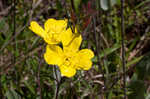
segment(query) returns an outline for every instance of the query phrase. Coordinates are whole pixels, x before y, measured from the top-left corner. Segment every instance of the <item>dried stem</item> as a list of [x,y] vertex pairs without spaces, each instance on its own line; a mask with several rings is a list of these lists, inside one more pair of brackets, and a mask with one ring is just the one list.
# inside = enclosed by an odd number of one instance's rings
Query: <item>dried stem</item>
[[[104,75],[101,64],[100,63],[100,56],[99,55],[100,49],[99,42],[100,44],[99,40],[100,42],[99,37],[99,35],[97,35],[96,30],[96,20],[94,16],[93,17],[93,22],[94,34],[95,38],[94,36],[96,44],[96,52],[98,59],[98,66],[101,73],[102,71],[103,77],[104,80]],[[101,94],[101,89],[100,92]]]
[[125,36],[124,32],[125,34],[124,29],[124,13],[123,15],[124,9],[124,0],[121,0],[121,33],[122,41],[121,39],[122,49],[122,63],[123,75],[123,79],[124,87],[123,85],[124,91],[124,99],[126,99],[127,95],[126,97],[126,66],[125,53],[124,39],[124,34]]
[[56,86],[54,99],[58,99],[59,94],[59,90],[61,83],[61,77],[59,81],[59,76],[57,72],[57,67],[55,65],[54,70],[55,78],[57,79],[56,82]]
[[42,60],[41,62],[39,58],[38,72],[37,75],[37,82],[38,86],[37,91],[40,96],[40,99],[42,99],[41,87],[40,78],[40,71],[42,63]]
[[[13,8],[13,35],[12,33],[13,37],[16,33],[16,0],[13,0],[14,5]],[[14,48],[14,52],[13,55],[14,53],[13,57],[13,61],[15,64],[16,60],[16,55],[15,55],[17,43],[16,42],[16,37],[14,40],[15,44]]]

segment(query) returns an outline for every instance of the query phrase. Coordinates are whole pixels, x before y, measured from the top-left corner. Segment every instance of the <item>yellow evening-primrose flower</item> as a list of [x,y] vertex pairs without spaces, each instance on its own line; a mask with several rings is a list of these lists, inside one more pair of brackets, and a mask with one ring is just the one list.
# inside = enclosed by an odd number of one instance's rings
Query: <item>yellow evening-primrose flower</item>
[[68,44],[68,43],[71,39],[72,33],[70,28],[66,29],[67,27],[68,20],[67,19],[61,20],[56,20],[52,18],[51,18],[47,20],[44,25],[44,28],[41,27],[36,21],[32,21],[30,24],[29,30],[30,29],[35,33],[44,39],[46,43],[51,44],[57,44],[62,41],[65,43],[63,44]]
[[57,45],[47,45],[45,55],[44,53],[44,58],[45,60],[48,64],[57,65],[59,66],[60,70],[62,76],[71,77],[75,75],[76,74],[76,70],[89,70],[91,68],[92,64],[91,58],[95,57],[94,56],[94,53],[89,49],[85,49],[79,50],[79,48],[81,44],[82,39],[81,35],[76,36],[75,34],[76,37],[74,37],[71,43],[65,46],[63,46],[63,49]]

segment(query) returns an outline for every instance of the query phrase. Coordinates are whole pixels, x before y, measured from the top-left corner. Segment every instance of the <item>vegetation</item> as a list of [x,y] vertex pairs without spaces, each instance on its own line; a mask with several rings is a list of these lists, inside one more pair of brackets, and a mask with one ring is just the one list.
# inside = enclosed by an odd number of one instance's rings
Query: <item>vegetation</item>
[[[124,38],[125,52],[126,72],[123,72],[122,46],[121,25],[121,4],[120,0],[1,0],[0,3],[0,99],[71,99],[123,99],[124,95],[124,74],[126,74],[126,88],[127,99],[150,99],[150,46],[150,0],[125,0],[124,5],[124,26],[125,34]],[[37,21],[42,27],[45,21],[50,18],[61,19],[67,18],[69,21],[68,26],[72,25],[77,27],[78,32],[82,34],[83,40],[81,45],[81,49],[89,48],[93,51],[95,55],[93,59],[92,58],[93,65],[91,69],[87,71],[77,71],[76,75],[70,78],[63,77],[59,76],[60,74],[58,67],[51,66],[46,63],[43,56],[45,52],[46,45],[43,39],[33,33],[29,28],[30,22],[34,20]]]

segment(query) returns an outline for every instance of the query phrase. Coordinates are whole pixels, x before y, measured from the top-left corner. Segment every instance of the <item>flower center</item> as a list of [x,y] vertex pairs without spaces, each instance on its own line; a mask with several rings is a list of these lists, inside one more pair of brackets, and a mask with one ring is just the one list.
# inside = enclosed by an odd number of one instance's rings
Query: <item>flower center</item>
[[71,65],[71,57],[67,57],[64,62],[64,65],[68,65],[66,66]]
[[71,52],[67,51],[69,52],[65,52],[64,57],[63,55],[64,59],[64,60],[62,64],[63,65],[67,66],[69,69],[69,67],[74,68],[74,67],[76,63],[76,59],[75,54],[77,53]]

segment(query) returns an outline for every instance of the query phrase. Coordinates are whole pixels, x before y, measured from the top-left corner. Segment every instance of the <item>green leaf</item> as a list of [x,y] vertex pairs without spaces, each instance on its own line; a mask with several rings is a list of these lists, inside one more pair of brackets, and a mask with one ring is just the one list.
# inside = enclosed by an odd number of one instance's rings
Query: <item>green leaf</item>
[[146,89],[145,84],[144,86],[144,82],[145,81],[141,80],[138,79],[136,74],[134,74],[131,80],[131,82],[129,86],[129,89],[131,92],[128,97],[128,99],[145,99],[144,96]]
[[35,93],[33,86],[30,85],[32,84],[29,84],[25,79],[24,83],[28,89],[29,89],[32,94],[36,94]]
[[1,19],[0,20],[0,29],[2,29],[5,25],[5,19],[3,18]]
[[110,54],[115,51],[121,47],[121,44],[114,44],[114,46],[110,48],[108,48],[101,52],[100,57],[101,58],[105,56],[106,55]]
[[[143,0],[143,2],[142,2],[136,6],[135,7],[134,9],[138,9],[138,8],[143,6],[145,4],[149,2],[150,0]],[[142,9],[143,9],[143,8],[142,7]]]
[[143,57],[144,56],[140,56],[140,57],[135,58],[129,62],[127,63],[127,67],[129,67],[129,66],[134,64],[140,61]]
[[60,1],[58,0],[56,0],[56,6],[58,10],[58,11],[62,11],[62,7],[63,8]]
[[76,11],[78,12],[78,10],[81,0],[73,0],[74,2],[74,6]]
[[117,2],[117,0],[111,0],[110,4],[112,5],[110,6],[114,6]]
[[108,99],[112,99],[113,94],[111,89],[108,95]]
[[21,99],[21,96],[13,89],[11,89],[7,91],[6,94],[7,99]]
[[136,65],[136,71],[138,75],[138,78],[142,80],[146,78],[149,78],[150,74],[150,53],[149,53],[143,57]]

